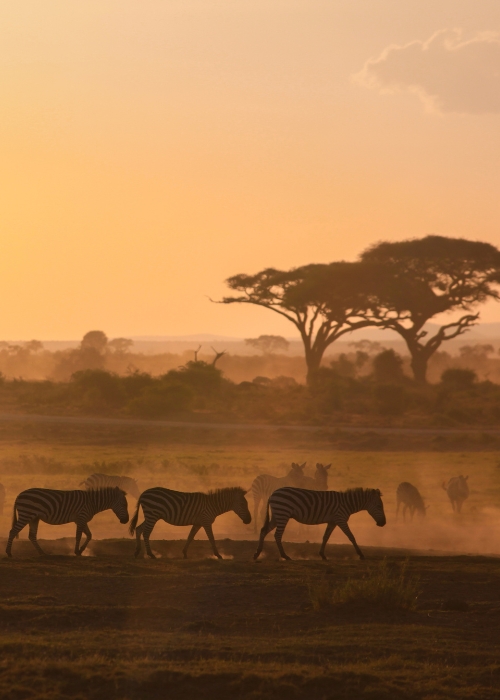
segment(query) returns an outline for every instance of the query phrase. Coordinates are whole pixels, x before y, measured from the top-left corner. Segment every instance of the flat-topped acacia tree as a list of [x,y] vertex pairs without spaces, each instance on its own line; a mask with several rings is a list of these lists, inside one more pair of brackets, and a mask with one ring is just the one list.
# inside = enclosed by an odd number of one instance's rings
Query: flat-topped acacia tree
[[351,331],[373,325],[382,326],[384,321],[384,312],[373,315],[370,292],[377,274],[377,265],[361,262],[336,262],[329,264],[312,264],[285,271],[268,268],[253,275],[241,274],[229,278],[225,283],[239,295],[224,297],[220,302],[226,304],[240,303],[257,305],[271,310],[289,320],[299,331],[304,347],[307,370],[307,380],[309,384],[320,365],[325,351],[332,343]]
[[[389,328],[399,333],[405,341],[411,356],[411,364],[415,380],[424,384],[429,359],[442,343],[464,333],[477,322],[479,315],[476,311],[477,307],[489,299],[500,299],[498,285],[500,281],[500,251],[490,243],[430,235],[420,239],[376,243],[361,254],[360,261],[374,265],[381,271],[373,290],[373,314],[381,320],[384,328]],[[423,326],[435,316],[447,312],[464,312],[459,318],[439,327],[438,331],[432,335]]]

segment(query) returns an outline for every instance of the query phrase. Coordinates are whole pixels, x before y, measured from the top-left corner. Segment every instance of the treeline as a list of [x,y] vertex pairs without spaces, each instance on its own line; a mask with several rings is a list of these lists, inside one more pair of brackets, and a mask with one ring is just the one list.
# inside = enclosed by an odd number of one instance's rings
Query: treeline
[[190,360],[183,366],[156,377],[137,370],[121,375],[100,368],[77,370],[66,382],[14,380],[3,379],[0,383],[0,405],[2,409],[47,413],[110,415],[157,419],[161,418],[331,425],[349,423],[371,425],[395,424],[421,426],[496,425],[500,419],[500,386],[489,381],[479,381],[473,369],[456,367],[445,370],[437,384],[422,385],[405,375],[403,359],[392,350],[384,350],[370,359],[371,372],[367,373],[367,362],[361,351],[349,355],[341,355],[328,366],[321,366],[310,384],[300,384],[290,377],[267,378],[262,376],[236,383],[228,379],[216,364],[198,360]]

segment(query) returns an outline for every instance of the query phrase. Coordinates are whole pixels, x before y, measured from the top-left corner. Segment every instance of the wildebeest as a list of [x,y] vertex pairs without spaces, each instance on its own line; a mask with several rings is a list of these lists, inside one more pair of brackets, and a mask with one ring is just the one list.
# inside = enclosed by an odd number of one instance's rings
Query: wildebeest
[[443,482],[442,487],[447,493],[454,511],[460,514],[463,503],[469,496],[469,490],[467,482],[468,476],[459,475],[461,476],[451,477],[448,482]]
[[400,506],[403,503],[403,508],[402,512],[403,516],[403,520],[405,520],[406,512],[408,509],[410,512],[410,517],[412,521],[415,511],[422,516],[426,516],[426,508],[421,494],[415,486],[408,482],[401,482],[397,488],[397,505],[396,518],[398,517]]

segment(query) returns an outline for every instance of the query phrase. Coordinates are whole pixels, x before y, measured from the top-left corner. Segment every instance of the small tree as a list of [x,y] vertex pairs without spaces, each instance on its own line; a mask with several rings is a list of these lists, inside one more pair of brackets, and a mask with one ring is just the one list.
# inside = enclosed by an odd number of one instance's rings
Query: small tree
[[260,351],[265,355],[288,351],[290,343],[283,336],[267,335],[262,335],[257,338],[251,338],[245,339],[245,344]]
[[[463,239],[431,235],[424,238],[395,242],[382,242],[371,247],[360,256],[360,261],[380,265],[381,274],[373,288],[373,311],[375,316],[383,320],[383,326],[394,330],[404,338],[411,356],[411,364],[415,379],[419,382],[425,382],[429,358],[433,355],[443,342],[461,335],[477,322],[479,314],[474,310],[488,299],[500,299],[497,287],[500,281],[500,251],[491,244]],[[463,312],[458,319],[442,325],[433,335],[424,325],[435,316],[447,312]]]
[[84,336],[79,347],[83,350],[91,349],[95,350],[100,353],[103,353],[106,348],[108,341],[106,334],[102,331],[88,331]]
[[400,355],[392,349],[387,349],[374,356],[373,363],[374,376],[377,382],[385,383],[398,382],[402,381],[404,376],[403,371],[403,361]]
[[134,340],[119,337],[112,340],[107,343],[107,347],[111,349],[116,355],[123,355],[129,352],[134,344]]

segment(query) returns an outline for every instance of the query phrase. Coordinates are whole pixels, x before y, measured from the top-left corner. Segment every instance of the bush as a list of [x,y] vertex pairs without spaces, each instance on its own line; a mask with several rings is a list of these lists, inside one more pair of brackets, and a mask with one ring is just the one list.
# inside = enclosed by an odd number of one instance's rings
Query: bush
[[383,351],[374,357],[373,362],[373,371],[375,380],[382,383],[402,381],[404,377],[403,370],[403,361],[400,355],[392,349],[388,349]]
[[447,388],[454,390],[467,390],[471,388],[477,379],[477,375],[473,370],[467,369],[452,368],[444,371],[441,376],[441,383]]
[[401,415],[404,411],[408,402],[408,397],[405,389],[402,385],[389,383],[387,384],[380,384],[376,385],[374,392],[380,413],[392,415]]
[[309,596],[314,609],[320,610],[337,605],[348,604],[366,605],[386,609],[404,609],[411,610],[415,609],[420,588],[418,579],[408,575],[408,559],[399,566],[391,567],[385,559],[374,567],[362,578],[348,579],[344,584],[337,588],[325,578],[314,584],[309,584]]
[[159,418],[189,409],[192,403],[193,397],[193,393],[190,388],[180,384],[162,385],[158,382],[148,388],[139,396],[130,401],[127,408],[130,414],[145,418]]

